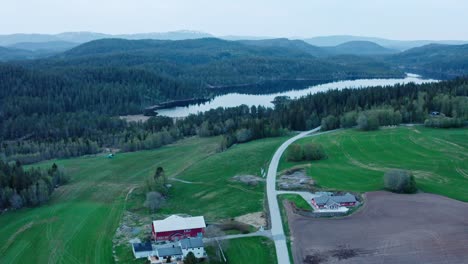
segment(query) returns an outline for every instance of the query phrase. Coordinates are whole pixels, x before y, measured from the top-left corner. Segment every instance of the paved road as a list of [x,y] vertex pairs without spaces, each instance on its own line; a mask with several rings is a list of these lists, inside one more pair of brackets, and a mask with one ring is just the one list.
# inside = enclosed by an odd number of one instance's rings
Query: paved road
[[275,245],[278,263],[279,264],[290,264],[286,240],[282,223],[281,216],[277,199],[276,182],[276,178],[279,161],[283,153],[289,145],[295,141],[304,137],[311,133],[319,131],[320,127],[314,129],[309,131],[303,132],[292,138],[283,143],[278,149],[275,153],[270,163],[267,176],[267,196],[269,208],[271,227],[271,232]]

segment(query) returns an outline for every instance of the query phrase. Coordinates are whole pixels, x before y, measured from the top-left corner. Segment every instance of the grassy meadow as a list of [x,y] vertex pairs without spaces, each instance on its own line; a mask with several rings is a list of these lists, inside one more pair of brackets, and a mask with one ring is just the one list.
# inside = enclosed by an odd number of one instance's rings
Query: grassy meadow
[[[117,154],[114,159],[108,159],[104,155],[88,156],[72,159],[49,161],[36,166],[49,166],[54,162],[68,170],[72,178],[70,183],[57,189],[48,203],[40,207],[5,213],[0,218],[0,263],[113,263],[112,239],[127,203],[127,195],[131,189],[141,188],[146,178],[152,176],[157,166],[162,166],[168,176],[192,182],[188,183],[170,181],[173,186],[168,203],[162,210],[162,214],[182,213],[206,216],[208,220],[215,220],[263,210],[264,184],[252,187],[229,181],[231,177],[238,174],[260,174],[260,168],[266,165],[277,147],[283,142],[286,138],[271,138],[234,146],[226,152],[216,154],[219,138],[190,138],[156,150]],[[227,253],[230,258],[237,258],[233,249]],[[266,260],[255,263],[270,263]],[[241,248],[243,239],[238,242]]]
[[413,127],[407,127],[385,128],[375,131],[366,132],[349,129],[301,139],[298,143],[315,142],[322,144],[329,159],[310,162],[286,162],[284,155],[280,164],[281,170],[295,166],[310,164],[310,166],[305,166],[308,174],[317,182],[318,186],[327,189],[331,189],[361,192],[383,189],[383,175],[389,168],[397,168],[409,170],[415,175],[418,189],[423,191],[442,195],[463,201],[468,201],[468,129],[435,129],[417,126]]

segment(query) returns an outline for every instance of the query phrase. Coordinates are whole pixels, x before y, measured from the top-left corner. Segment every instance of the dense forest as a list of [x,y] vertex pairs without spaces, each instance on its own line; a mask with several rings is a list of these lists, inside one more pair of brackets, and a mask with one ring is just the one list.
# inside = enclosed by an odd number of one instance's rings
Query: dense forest
[[[127,122],[120,119],[119,115],[140,114],[145,107],[169,100],[209,97],[215,94],[240,90],[251,93],[274,90],[284,84],[290,87],[339,79],[403,76],[402,72],[393,68],[381,59],[348,55],[331,56],[318,58],[312,55],[317,50],[305,42],[284,40],[249,42],[237,42],[209,38],[181,41],[104,39],[83,44],[59,55],[44,59],[0,64],[0,159],[28,163],[59,157],[71,157],[100,152],[104,149],[129,151],[156,148],[184,137],[196,135],[205,136],[223,135],[220,151],[237,142],[241,143],[254,139],[285,134],[290,130],[303,130],[322,125],[322,130],[366,124],[366,128],[403,122],[424,122],[429,111],[440,111],[446,119],[430,119],[426,125],[444,127],[463,124],[467,117],[467,91],[466,78],[441,83],[417,85],[412,84],[326,92],[308,96],[292,101],[285,98],[276,101],[274,108],[240,106],[229,109],[216,109],[177,121],[164,117],[154,117],[144,123]],[[459,47],[450,53],[465,51]]]
[[359,89],[332,90],[311,95],[295,100],[280,98],[276,100],[274,108],[240,106],[232,108],[219,108],[185,118],[175,122],[169,117],[153,117],[144,123],[127,122],[118,118],[89,112],[45,114],[33,114],[19,118],[11,116],[0,123],[2,139],[1,152],[5,160],[19,160],[25,164],[55,157],[70,157],[100,152],[105,148],[132,151],[156,148],[184,137],[198,135],[202,137],[224,135],[219,150],[223,150],[234,144],[260,138],[283,135],[292,130],[307,130],[321,125],[324,130],[342,127],[352,127],[364,122],[370,126],[362,129],[383,125],[396,125],[400,123],[423,123],[431,111],[438,111],[448,118],[454,118],[459,125],[468,119],[468,79],[459,79],[437,83],[396,85],[387,87],[374,87]]

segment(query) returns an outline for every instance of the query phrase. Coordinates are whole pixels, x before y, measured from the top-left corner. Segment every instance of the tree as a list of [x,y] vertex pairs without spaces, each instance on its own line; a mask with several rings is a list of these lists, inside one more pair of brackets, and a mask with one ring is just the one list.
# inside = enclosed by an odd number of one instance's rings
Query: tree
[[370,130],[374,130],[378,129],[379,125],[379,121],[376,114],[371,112],[361,112],[358,117],[357,121],[357,125],[360,130],[368,131]]
[[237,142],[241,143],[249,141],[252,139],[252,131],[249,129],[242,128],[236,132],[236,138]]
[[384,178],[384,184],[385,188],[393,192],[400,193],[412,193],[416,192],[416,184],[414,176],[408,171],[397,169],[392,169],[385,173]]
[[357,125],[357,114],[354,110],[353,112],[348,112],[343,115],[340,120],[340,123],[341,127],[346,128],[348,128],[353,127]]
[[185,258],[183,262],[185,264],[194,264],[198,263],[198,261],[193,252],[190,251]]
[[297,144],[293,144],[289,146],[286,153],[286,157],[287,161],[291,161],[295,162],[302,161],[303,159],[303,151],[301,145]]
[[15,209],[20,209],[23,205],[23,200],[21,196],[18,193],[14,192],[12,196],[9,199],[10,206]]
[[321,126],[321,130],[325,131],[330,130],[331,130],[335,129],[339,127],[339,119],[337,119],[334,115],[330,115],[322,119]]
[[145,208],[146,207],[153,213],[157,210],[161,208],[165,201],[165,200],[161,193],[152,191],[153,192],[148,192],[146,195],[146,199],[144,203]]
[[327,158],[327,156],[324,149],[322,145],[317,143],[308,143],[303,146],[303,159],[306,160],[310,161],[315,160],[319,160]]

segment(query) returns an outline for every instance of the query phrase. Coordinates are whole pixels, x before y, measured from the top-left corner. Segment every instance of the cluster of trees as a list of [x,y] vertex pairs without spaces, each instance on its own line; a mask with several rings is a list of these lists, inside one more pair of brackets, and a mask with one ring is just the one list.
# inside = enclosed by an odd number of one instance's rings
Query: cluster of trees
[[424,124],[426,127],[445,128],[453,128],[462,127],[466,124],[465,123],[462,119],[458,118],[454,118],[446,117],[440,116],[442,117],[431,117],[425,120]]
[[165,203],[168,196],[169,191],[169,187],[166,175],[162,167],[157,167],[154,175],[146,180],[146,188],[147,192],[146,195],[146,199],[143,205],[148,208],[151,213],[153,213],[160,209]]
[[293,144],[287,149],[286,156],[286,160],[296,162],[301,161],[309,161],[325,159],[327,158],[327,156],[324,149],[322,145],[317,143],[309,143],[305,144]]
[[1,161],[0,162],[0,209],[10,208],[17,209],[27,206],[34,207],[42,204],[48,201],[52,193],[57,186],[67,183],[69,180],[69,176],[54,163],[50,169],[45,171],[35,168],[24,170],[21,164],[18,162],[11,164]]
[[388,190],[398,193],[414,193],[417,191],[415,177],[408,171],[397,169],[392,169],[384,174],[384,187]]
[[457,79],[451,81],[436,83],[398,85],[386,87],[371,87],[357,90],[347,89],[339,91],[331,91],[305,97],[290,103],[287,108],[291,113],[291,128],[297,130],[303,130],[312,128],[320,124],[323,130],[329,130],[342,127],[344,128],[357,126],[364,130],[372,130],[384,125],[396,125],[400,123],[422,123],[426,120],[428,113],[434,110],[444,112],[448,116],[462,120],[468,120],[468,79]]

